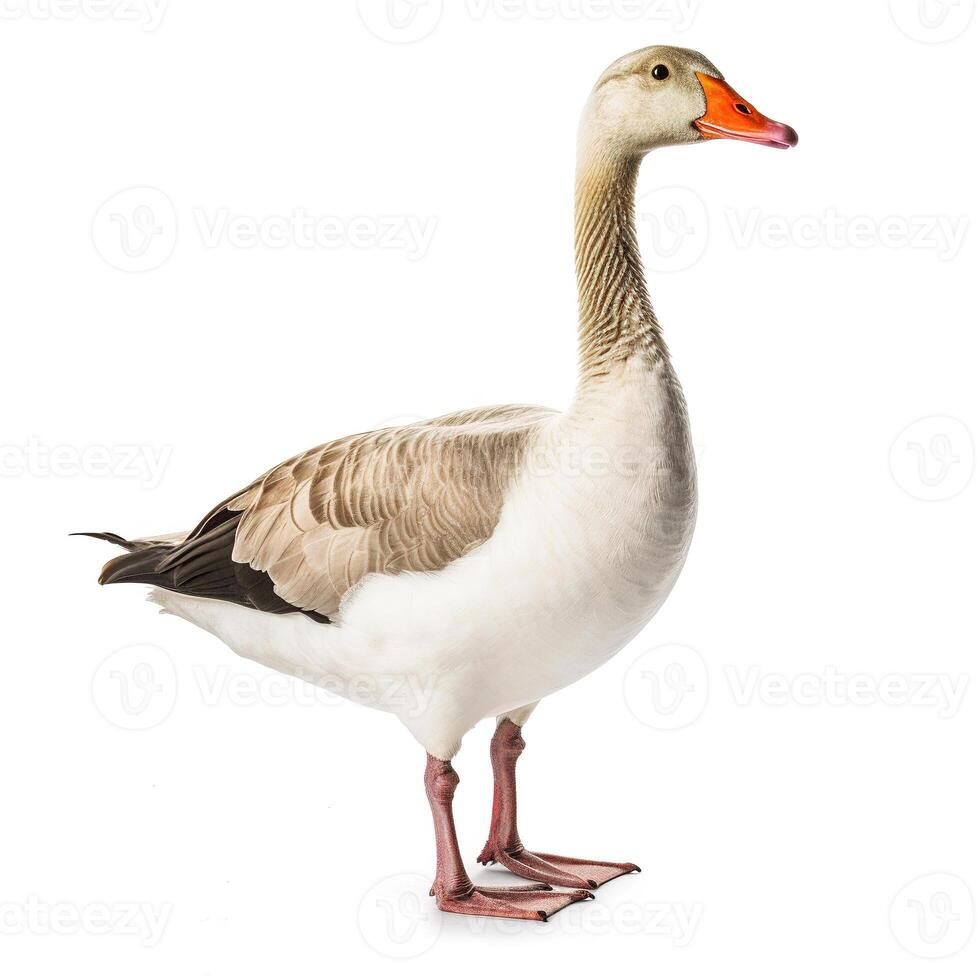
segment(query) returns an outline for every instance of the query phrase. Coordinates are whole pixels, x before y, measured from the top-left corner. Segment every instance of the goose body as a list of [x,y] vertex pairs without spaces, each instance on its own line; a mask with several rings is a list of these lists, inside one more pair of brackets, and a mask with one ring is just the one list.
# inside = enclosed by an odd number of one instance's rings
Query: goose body
[[[759,114],[724,83],[717,69],[698,52],[657,46],[629,54],[606,69],[590,96],[580,130],[575,202],[580,368],[577,394],[565,413],[526,405],[486,408],[336,440],[280,464],[209,511],[190,534],[132,541],[103,534],[129,552],[105,565],[100,582],[145,582],[162,608],[220,637],[235,653],[396,714],[427,751],[426,788],[436,829],[437,869],[434,890],[440,909],[523,918],[544,917],[635,866],[527,852],[516,833],[514,765],[523,745],[520,730],[539,700],[592,672],[630,641],[660,608],[679,575],[690,545],[696,510],[695,468],[686,405],[647,293],[635,232],[633,204],[639,162],[651,148],[728,136],[780,147],[796,144],[794,131]],[[496,785],[490,837],[479,860],[496,862],[538,883],[529,890],[474,888],[461,863],[450,807],[457,776],[450,763],[465,733],[482,719],[497,716],[499,724],[490,749]]]
[[[521,458],[502,493],[499,518],[487,540],[439,570],[368,574],[345,593],[328,626],[301,615],[276,615],[227,602],[156,589],[152,598],[167,610],[215,634],[241,656],[354,696],[363,703],[396,713],[432,756],[452,758],[464,734],[481,719],[513,712],[581,678],[621,649],[649,620],[667,596],[683,564],[693,528],[695,504],[694,464],[685,417],[674,414],[669,400],[657,395],[661,385],[675,391],[671,371],[637,361],[625,362],[603,390],[565,414],[528,410],[502,423],[476,423],[486,433],[504,430],[524,437]],[[654,453],[648,447],[662,445],[665,421],[672,434],[670,447]],[[385,688],[401,691],[400,697],[384,697]]]

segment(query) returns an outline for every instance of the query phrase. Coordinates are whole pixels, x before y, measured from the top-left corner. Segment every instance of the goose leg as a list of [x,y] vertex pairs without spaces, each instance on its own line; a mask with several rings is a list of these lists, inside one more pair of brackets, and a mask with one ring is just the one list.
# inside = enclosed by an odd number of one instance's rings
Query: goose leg
[[493,805],[489,838],[478,860],[483,864],[497,862],[516,875],[556,886],[593,889],[619,876],[640,870],[636,864],[596,861],[532,852],[525,849],[517,832],[516,809],[516,762],[525,746],[520,727],[507,717],[500,721],[491,742],[491,760],[494,776]]
[[459,778],[450,762],[428,755],[425,773],[425,789],[432,810],[436,841],[436,876],[431,893],[435,895],[439,910],[464,914],[538,920],[545,920],[553,913],[573,903],[593,896],[585,889],[563,892],[553,891],[548,885],[539,883],[527,886],[505,887],[475,887],[466,872],[460,854],[452,810],[452,801]]

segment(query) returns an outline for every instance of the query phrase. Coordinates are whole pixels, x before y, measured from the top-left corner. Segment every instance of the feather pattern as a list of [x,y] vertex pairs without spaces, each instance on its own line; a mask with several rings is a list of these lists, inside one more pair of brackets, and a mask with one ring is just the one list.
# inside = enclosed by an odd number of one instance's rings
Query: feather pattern
[[370,573],[396,574],[405,571],[438,571],[488,539],[497,522],[505,493],[523,459],[531,435],[541,423],[557,413],[533,406],[512,405],[478,409],[412,425],[358,434],[311,449],[276,466],[239,493],[218,505],[168,558],[162,568],[180,568],[178,582],[206,569],[214,542],[223,541],[230,523],[235,524],[231,561],[269,574],[276,594],[296,609],[334,616],[344,595]]

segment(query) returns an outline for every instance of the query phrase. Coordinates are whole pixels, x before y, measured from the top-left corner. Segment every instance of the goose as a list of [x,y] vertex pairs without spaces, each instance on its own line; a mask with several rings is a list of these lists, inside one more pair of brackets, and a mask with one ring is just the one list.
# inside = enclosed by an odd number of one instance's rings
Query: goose
[[[633,217],[638,166],[650,149],[729,138],[785,149],[797,144],[796,131],[763,115],[731,88],[714,65],[694,50],[655,45],[624,55],[603,72],[590,94],[580,124],[575,194],[575,251],[579,306],[579,378],[572,402],[564,413],[529,405],[487,407],[336,439],[287,460],[213,507],[190,533],[129,540],[108,532],[82,532],[125,549],[103,567],[99,582],[152,585],[151,599],[165,610],[217,636],[238,655],[395,713],[425,751],[424,786],[437,842],[433,891],[439,910],[472,915],[542,920],[617,877],[640,870],[634,863],[573,858],[527,849],[517,829],[516,763],[524,747],[523,728],[540,700],[592,672],[626,645],[661,607],[685,563],[696,518],[696,474],[686,403],[647,292]],[[451,764],[467,731],[489,717],[497,719],[489,750],[494,786],[489,835],[478,861],[498,864],[530,882],[511,887],[474,885],[461,857],[451,806],[459,777]],[[344,686],[364,679],[413,681],[414,700],[359,697]]]

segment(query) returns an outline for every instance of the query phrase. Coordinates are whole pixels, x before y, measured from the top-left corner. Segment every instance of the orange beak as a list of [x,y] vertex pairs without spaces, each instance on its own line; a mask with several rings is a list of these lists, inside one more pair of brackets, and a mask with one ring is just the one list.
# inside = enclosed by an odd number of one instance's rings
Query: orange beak
[[798,145],[798,135],[792,127],[772,120],[760,113],[725,82],[712,76],[696,72],[705,94],[707,107],[705,114],[693,123],[706,139],[727,138],[746,141],[783,149]]

